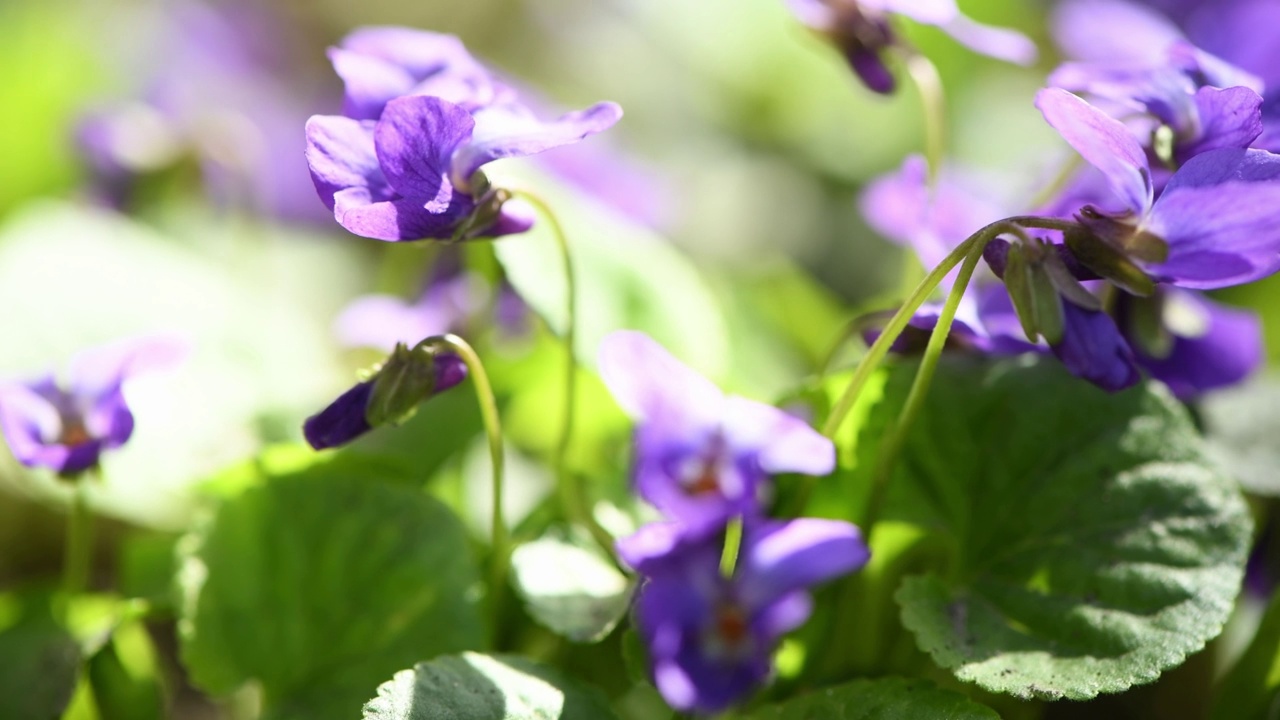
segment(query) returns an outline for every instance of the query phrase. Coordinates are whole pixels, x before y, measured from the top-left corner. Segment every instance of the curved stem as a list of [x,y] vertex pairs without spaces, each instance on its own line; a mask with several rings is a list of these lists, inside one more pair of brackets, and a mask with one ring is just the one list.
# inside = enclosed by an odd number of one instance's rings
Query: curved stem
[[926,56],[912,51],[906,56],[905,65],[908,73],[912,78],[921,98],[925,128],[925,150],[928,167],[929,188],[935,187],[945,150],[945,94],[942,82],[935,65]]
[[[979,257],[982,250],[974,250],[975,246],[983,249],[992,240],[1004,232],[1020,233],[1022,228],[1065,230],[1075,226],[1073,221],[1033,216],[1015,216],[989,224],[965,240],[925,277],[894,315],[858,365],[850,382],[832,410],[822,429],[822,434],[833,439],[854,406],[863,388],[918,309],[952,269],[973,252]],[[802,510],[807,503],[817,479],[807,475],[798,494],[796,506]]]
[[86,472],[72,478],[73,488],[67,527],[63,574],[63,590],[69,597],[83,592],[88,589],[92,555],[92,529],[93,519],[87,490],[90,474]]
[[504,460],[503,437],[496,399],[486,372],[478,355],[469,343],[452,333],[425,339],[422,344],[445,348],[457,354],[465,363],[473,382],[488,442],[492,467],[492,491],[490,589],[495,634],[499,625],[501,607],[499,599],[504,588],[510,553],[508,532],[503,514],[504,476]]
[[573,434],[576,404],[577,366],[575,350],[577,292],[573,261],[566,233],[549,204],[539,196],[527,190],[515,190],[514,194],[533,204],[546,220],[560,252],[566,287],[563,339],[566,354],[565,379],[565,403],[561,429],[554,451],[552,462],[557,476],[557,488],[566,516],[584,526],[605,551],[611,553],[613,548],[613,538],[593,517],[584,485],[575,478],[568,465],[568,453]]
[[868,538],[883,508],[893,464],[905,441],[906,435],[921,409],[944,348],[958,308],[987,242],[980,242],[972,245],[933,330],[904,405],[897,422],[882,442],[873,474],[871,494],[861,528]]

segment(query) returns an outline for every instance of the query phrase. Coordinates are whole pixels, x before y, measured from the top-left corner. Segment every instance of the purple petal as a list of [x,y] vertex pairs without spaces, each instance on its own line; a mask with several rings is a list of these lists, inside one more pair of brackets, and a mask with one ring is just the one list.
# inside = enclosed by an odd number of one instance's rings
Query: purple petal
[[455,36],[396,26],[366,26],[352,31],[341,42],[342,48],[362,54],[376,57],[401,67],[416,78],[421,79],[442,71],[449,66],[475,62],[461,41]]
[[379,165],[374,145],[374,123],[335,116],[312,116],[306,123],[307,150],[306,157],[314,184],[322,200],[331,210],[335,208],[335,194],[350,188],[364,188],[370,198],[369,202],[387,200],[392,194]]
[[178,365],[190,355],[191,347],[188,342],[175,336],[149,336],[124,339],[83,351],[70,360],[68,372],[68,383],[72,395],[87,397],[115,392],[124,381],[135,375],[166,370]]
[[389,353],[399,342],[411,346],[428,336],[442,334],[450,329],[451,317],[441,308],[419,303],[408,303],[397,297],[386,295],[372,295],[356,299],[341,312],[334,324],[335,334],[342,345],[349,347],[367,347],[381,349]]
[[379,57],[340,48],[330,48],[328,54],[335,71],[344,82],[343,114],[355,120],[378,120],[388,101],[407,94],[416,86],[416,79],[404,68]]
[[467,196],[456,192],[452,197],[450,205],[437,209],[424,207],[420,201],[398,198],[386,201],[373,201],[367,189],[354,187],[338,192],[334,197],[334,212],[339,224],[355,235],[385,241],[411,241],[430,238],[450,239],[458,226],[474,209],[474,205]]
[[934,25],[942,25],[951,21],[961,13],[954,0],[860,0],[860,4],[868,8],[902,15],[923,24]]
[[469,369],[464,360],[459,356],[448,353],[439,353],[433,359],[433,364],[435,376],[435,383],[432,389],[432,395],[438,394],[458,385],[467,377]]
[[788,8],[799,21],[814,30],[821,32],[826,32],[832,29],[836,22],[836,12],[825,0],[786,0]]
[[307,441],[313,448],[318,450],[342,446],[354,440],[371,429],[365,416],[374,386],[373,380],[359,383],[346,391],[320,412],[306,419],[304,426],[304,435]]
[[1109,63],[1118,62],[1135,62],[1150,66],[1161,63],[1169,46],[1184,37],[1178,27],[1160,13],[1134,3],[1121,0],[1072,0],[1058,4],[1051,21],[1054,37],[1066,56],[1078,60]]
[[1070,302],[1062,300],[1064,328],[1062,340],[1051,349],[1070,372],[1109,392],[1116,392],[1136,384],[1140,378],[1132,350],[1111,317],[1104,313],[1082,309]]
[[1169,288],[1164,291],[1166,307],[1173,302],[1181,305],[1176,312],[1201,314],[1195,321],[1204,325],[1203,331],[1181,336],[1174,327],[1174,344],[1170,354],[1162,359],[1139,354],[1139,362],[1154,377],[1165,382],[1179,399],[1188,400],[1210,390],[1231,386],[1243,381],[1262,365],[1264,359],[1262,330],[1259,317],[1253,312],[1232,308],[1210,301],[1198,293]]
[[634,570],[646,575],[653,575],[665,566],[665,561],[684,538],[681,525],[671,522],[647,524],[631,535],[618,539],[615,543],[615,549],[621,560]]
[[1184,163],[1196,155],[1210,150],[1223,148],[1246,149],[1262,134],[1263,128],[1261,107],[1262,99],[1256,92],[1244,87],[1235,87],[1224,89],[1205,87],[1198,90],[1194,98],[1200,122],[1200,130],[1195,141],[1178,148],[1179,161]]
[[688,534],[700,536],[720,530],[731,517],[760,514],[760,490],[767,477],[759,465],[754,451],[740,452],[720,441],[714,431],[702,431],[686,426],[682,417],[669,421],[656,416],[637,429],[634,475],[634,483],[637,493],[669,518],[680,523]]
[[616,123],[622,116],[622,109],[614,103],[604,102],[582,111],[569,113],[554,121],[545,123],[537,120],[519,105],[498,106],[478,111],[475,116],[475,130],[470,143],[460,148],[453,158],[452,177],[456,183],[465,185],[478,168],[486,163],[502,158],[530,156],[559,146],[570,144],[607,129]]
[[857,570],[869,561],[870,553],[857,527],[842,521],[811,518],[802,518],[785,522],[763,522],[757,525],[748,524],[745,530],[738,564],[744,603],[754,607],[764,606],[788,594]]
[[1169,256],[1166,262],[1148,267],[1154,275],[1181,287],[1209,289],[1231,286],[1262,278],[1280,269],[1280,157],[1260,150],[1219,149],[1203,153],[1193,158],[1174,175],[1155,206],[1145,227],[1169,243]]
[[718,428],[722,414],[724,395],[714,384],[680,362],[647,335],[636,331],[618,331],[605,337],[601,343],[598,364],[601,377],[622,409],[637,421],[670,420],[673,415],[689,416],[689,425],[706,428]]
[[376,126],[374,136],[377,157],[389,184],[402,196],[416,200],[430,209],[438,209],[450,204],[454,191],[448,177],[451,159],[459,148],[471,138],[475,123],[470,114],[458,106],[433,97],[415,96],[395,99],[387,104]]
[[845,53],[847,61],[854,72],[867,88],[879,94],[885,95],[892,94],[896,87],[896,79],[878,50],[858,46],[850,49]]
[[1205,4],[1189,28],[1198,44],[1244,70],[1259,75],[1268,86],[1280,83],[1280,6],[1272,0],[1239,0],[1231,3]]
[[723,426],[726,438],[732,447],[755,452],[760,468],[770,474],[792,472],[818,476],[830,474],[835,466],[835,449],[833,443],[815,430],[806,422],[772,406],[735,396],[729,396],[725,401]]
[[803,625],[812,613],[813,603],[812,597],[806,592],[798,591],[783,596],[772,603],[758,615],[755,622],[758,635],[772,642],[780,638],[787,633]]
[[1151,206],[1153,195],[1151,176],[1145,153],[1138,142],[1124,125],[1065,90],[1050,88],[1039,91],[1036,97],[1036,105],[1046,119],[1082,157],[1106,176],[1111,186],[1133,213],[1142,214]]
[[1034,42],[1021,33],[1010,29],[996,27],[977,22],[960,13],[940,27],[959,42],[974,51],[984,55],[1015,64],[1026,65],[1034,63],[1038,56],[1038,50]]

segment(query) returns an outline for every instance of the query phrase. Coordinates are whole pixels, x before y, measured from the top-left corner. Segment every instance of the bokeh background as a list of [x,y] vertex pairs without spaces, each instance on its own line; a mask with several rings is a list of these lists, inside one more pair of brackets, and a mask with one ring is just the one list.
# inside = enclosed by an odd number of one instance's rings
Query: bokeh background
[[[127,335],[165,333],[187,338],[194,350],[184,366],[129,387],[138,420],[136,438],[105,462],[106,481],[94,487],[95,504],[106,516],[96,581],[144,593],[163,572],[175,536],[198,520],[207,480],[273,444],[298,442],[300,422],[347,386],[372,356],[339,348],[331,324],[346,302],[372,290],[410,295],[431,248],[395,247],[349,235],[336,225],[312,190],[303,156],[303,123],[310,114],[338,113],[341,88],[324,50],[358,25],[395,24],[458,34],[476,55],[527,89],[550,113],[607,99],[619,102],[627,114],[616,129],[540,162],[514,161],[493,174],[537,185],[563,216],[580,255],[584,331],[579,354],[589,362],[597,338],[616,326],[642,327],[722,383],[751,396],[776,400],[816,368],[847,321],[863,310],[887,306],[920,271],[912,258],[868,229],[857,208],[860,188],[923,147],[922,106],[908,81],[890,98],[861,88],[836,52],[795,22],[781,0],[248,0],[203,3],[130,0],[1,0],[0,22],[0,376],[17,379],[61,366],[79,349]],[[1040,64],[1023,69],[974,55],[934,29],[905,25],[906,36],[939,66],[947,94],[948,154],[1018,192],[1050,178],[1069,155],[1030,103],[1056,59],[1045,25],[1048,2],[967,0],[960,5],[975,19],[1023,30],[1042,46]],[[65,488],[0,456],[0,589],[58,576]],[[495,353],[518,477],[530,488],[547,487],[536,456],[551,444],[558,402],[556,347],[544,329]],[[421,472],[449,466],[458,498],[471,491],[464,478],[484,473],[473,411],[461,397],[379,440]],[[562,287],[545,236],[502,240],[497,250],[534,306],[554,306]],[[1272,282],[1232,291],[1223,297],[1265,313],[1274,357],[1280,314],[1269,310],[1280,289]],[[601,390],[586,389],[583,432],[606,435],[624,423]],[[611,456],[578,458],[579,467],[621,474]],[[493,247],[466,249],[469,262],[492,265]]]

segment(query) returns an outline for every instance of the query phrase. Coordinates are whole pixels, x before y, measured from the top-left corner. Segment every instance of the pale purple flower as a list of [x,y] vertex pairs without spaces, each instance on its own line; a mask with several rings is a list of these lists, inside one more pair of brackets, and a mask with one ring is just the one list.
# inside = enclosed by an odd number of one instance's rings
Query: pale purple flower
[[904,44],[893,28],[893,15],[901,15],[922,24],[937,26],[974,51],[999,59],[1020,64],[1029,64],[1035,60],[1037,53],[1035,45],[1021,33],[978,23],[962,13],[953,0],[787,0],[792,13],[805,25],[830,38],[845,56],[854,71],[869,89],[879,93],[891,93],[897,84],[886,62],[887,51]]
[[674,523],[648,525],[616,544],[622,560],[646,578],[635,604],[636,624],[649,652],[654,683],[666,701],[681,712],[716,713],[745,698],[768,679],[771,672],[771,656],[781,637],[806,622],[813,604],[807,588],[857,570],[869,560],[869,552],[856,527],[842,521],[804,518],[785,522],[759,520],[746,522],[733,574],[727,577],[721,573],[722,535],[690,536]]
[[769,405],[722,393],[715,385],[677,360],[648,336],[635,331],[619,331],[605,337],[600,350],[599,373],[618,403],[638,424],[635,437],[634,483],[638,493],[669,517],[697,532],[717,528],[734,516],[753,517],[760,514],[761,498],[769,475],[788,472],[825,476],[835,468],[834,445],[803,421]]
[[1135,243],[1157,244],[1167,249],[1162,258],[1133,258],[1153,279],[1184,287],[1206,289],[1230,286],[1262,278],[1280,268],[1280,157],[1264,151],[1224,148],[1205,151],[1189,159],[1171,177],[1157,196],[1154,175],[1146,151],[1123,124],[1065,90],[1050,88],[1038,93],[1036,104],[1050,124],[1092,165],[1103,173],[1125,212],[1119,215],[1085,207],[1079,211],[1080,220],[1094,235],[1126,252]]
[[84,351],[72,359],[65,381],[51,373],[27,382],[10,382],[0,385],[0,428],[14,457],[27,467],[43,467],[62,475],[74,475],[97,465],[103,452],[123,445],[133,435],[134,419],[123,392],[124,383],[136,375],[170,366],[185,354],[185,346],[166,338],[122,341]]

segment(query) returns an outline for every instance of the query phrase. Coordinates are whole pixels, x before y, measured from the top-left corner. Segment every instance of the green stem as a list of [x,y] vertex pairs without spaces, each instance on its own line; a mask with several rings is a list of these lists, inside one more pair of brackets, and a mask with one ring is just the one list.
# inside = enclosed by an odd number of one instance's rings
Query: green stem
[[486,372],[478,355],[468,342],[452,333],[424,340],[424,343],[439,347],[444,347],[458,355],[466,365],[473,382],[488,442],[492,467],[492,488],[490,581],[491,600],[495,634],[499,625],[501,610],[500,597],[504,589],[510,554],[509,534],[503,514],[504,478],[504,458],[503,437],[496,399]]
[[583,482],[575,477],[568,465],[568,454],[573,434],[576,404],[577,366],[575,347],[576,343],[576,320],[577,292],[572,255],[564,228],[547,202],[537,195],[526,190],[518,190],[513,193],[531,203],[546,220],[559,249],[566,286],[563,340],[566,354],[564,415],[558,440],[555,446],[552,461],[557,477],[557,489],[566,516],[588,529],[594,539],[608,553],[612,552],[614,538],[594,519]]
[[873,474],[871,494],[861,528],[868,538],[882,511],[894,462],[904,443],[906,435],[921,409],[942,353],[960,303],[987,242],[978,242],[971,246],[933,330],[898,421],[882,442]]
[[92,529],[93,519],[88,497],[87,489],[90,473],[83,473],[72,479],[73,487],[68,519],[64,560],[63,590],[70,597],[88,590],[92,555]]
[[925,128],[925,149],[928,168],[928,183],[930,188],[935,187],[945,151],[945,94],[942,82],[935,65],[926,56],[912,51],[905,59],[905,67],[912,78],[921,98]]
[[[1020,233],[1023,228],[1066,230],[1076,226],[1072,221],[1032,216],[1016,216],[989,224],[964,241],[924,278],[889,321],[860,362],[849,384],[836,403],[822,429],[822,434],[833,439],[855,404],[862,390],[918,309],[952,269],[968,257],[975,246],[984,248],[993,239],[1004,232]],[[803,511],[818,479],[807,475],[797,496],[796,507]]]

